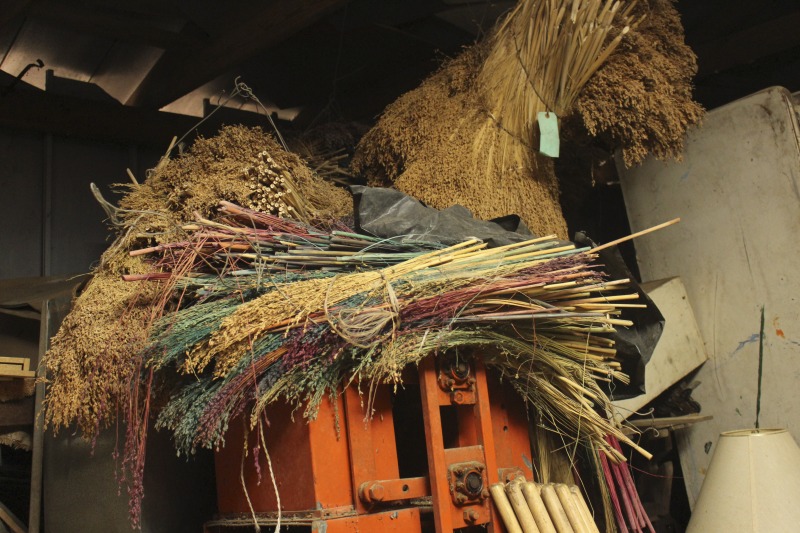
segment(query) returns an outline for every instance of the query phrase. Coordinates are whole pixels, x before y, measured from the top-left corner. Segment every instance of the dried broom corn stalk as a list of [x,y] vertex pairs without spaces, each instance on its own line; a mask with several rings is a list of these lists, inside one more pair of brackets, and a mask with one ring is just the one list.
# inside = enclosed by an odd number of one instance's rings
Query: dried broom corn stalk
[[[470,49],[387,108],[379,123],[363,137],[353,160],[353,169],[366,175],[371,184],[390,184],[440,210],[457,203],[468,208],[482,220],[517,213],[535,233],[566,236],[566,225],[561,214],[558,185],[553,170],[552,160],[539,154],[535,134],[537,111],[568,112],[584,84],[618,45],[630,19],[629,8],[634,3],[593,0],[550,0],[542,2],[522,0],[501,24],[489,40]],[[620,28],[619,35],[606,40],[612,28]]]

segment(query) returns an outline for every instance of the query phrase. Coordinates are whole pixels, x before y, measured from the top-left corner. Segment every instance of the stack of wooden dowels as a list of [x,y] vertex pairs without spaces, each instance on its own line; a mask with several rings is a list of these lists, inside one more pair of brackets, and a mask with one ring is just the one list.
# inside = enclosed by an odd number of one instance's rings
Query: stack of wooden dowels
[[524,477],[519,477],[506,484],[498,483],[489,487],[492,497],[508,533],[599,533],[599,530],[587,505],[578,487],[564,484],[539,484],[526,481]]

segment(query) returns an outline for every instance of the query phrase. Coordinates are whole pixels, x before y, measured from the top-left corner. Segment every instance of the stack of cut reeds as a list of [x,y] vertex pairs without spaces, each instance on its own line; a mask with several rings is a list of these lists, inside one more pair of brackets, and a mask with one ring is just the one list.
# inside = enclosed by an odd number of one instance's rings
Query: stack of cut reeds
[[[596,256],[587,248],[578,249],[551,236],[491,249],[475,238],[440,250],[433,244],[376,239],[338,230],[326,232],[223,203],[221,221],[205,221],[189,229],[189,240],[147,249],[159,271],[140,279],[161,280],[164,293],[160,301],[170,305],[180,295],[178,307],[161,309],[148,348],[148,364],[162,372],[170,367],[193,377],[192,388],[177,393],[158,423],[172,429],[187,454],[197,445],[216,447],[232,414],[254,400],[253,421],[265,406],[280,397],[305,407],[312,417],[321,398],[354,378],[373,387],[383,383],[399,383],[403,368],[433,354],[457,348],[480,348],[486,364],[498,370],[536,411],[542,426],[575,442],[584,442],[616,462],[625,458],[605,440],[609,434],[638,449],[607,417],[611,405],[599,382],[627,381],[615,356],[613,329],[632,325],[618,316],[624,307],[636,307],[636,293],[626,290],[627,280],[607,280],[591,265]],[[194,395],[202,384],[206,399],[200,402]],[[246,221],[233,226],[232,216]],[[365,253],[373,246],[381,253]]]
[[599,533],[599,529],[579,487],[562,484],[543,484],[528,482],[521,475],[506,484],[498,483],[489,487],[492,498],[508,533]]

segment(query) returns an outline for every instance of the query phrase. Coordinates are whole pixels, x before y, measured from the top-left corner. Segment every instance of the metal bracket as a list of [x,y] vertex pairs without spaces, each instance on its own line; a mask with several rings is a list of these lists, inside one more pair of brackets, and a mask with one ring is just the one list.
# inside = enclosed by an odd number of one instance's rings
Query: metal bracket
[[452,464],[448,466],[447,475],[451,497],[455,505],[460,506],[470,505],[481,502],[489,497],[488,485],[488,481],[486,477],[486,468],[484,464],[476,461]]
[[523,470],[517,467],[510,468],[498,468],[498,475],[500,480],[505,483],[508,483],[518,477],[524,476]]
[[446,392],[451,392],[459,390],[473,390],[475,382],[474,373],[470,360],[462,355],[454,354],[449,354],[441,359],[438,375],[438,382],[441,389]]
[[420,498],[430,495],[430,485],[427,477],[417,477],[413,478],[405,478],[375,481],[368,481],[361,483],[358,489],[358,494],[359,498],[363,503],[368,505]]

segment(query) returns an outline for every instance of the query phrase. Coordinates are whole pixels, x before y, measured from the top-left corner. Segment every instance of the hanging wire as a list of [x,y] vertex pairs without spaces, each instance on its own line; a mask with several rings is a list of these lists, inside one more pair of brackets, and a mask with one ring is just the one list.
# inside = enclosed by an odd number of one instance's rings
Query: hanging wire
[[250,87],[240,80],[242,76],[238,76],[234,81],[234,89],[224,101],[220,101],[215,108],[190,129],[177,141],[173,145],[168,152],[168,155],[176,146],[180,146],[183,141],[192,133],[198,129],[201,125],[234,98],[241,96],[252,101],[256,104],[258,109],[263,110],[265,115],[285,151],[290,151],[284,139],[273,120],[271,115],[267,109]]

